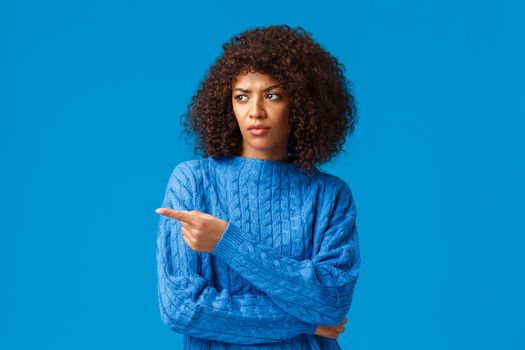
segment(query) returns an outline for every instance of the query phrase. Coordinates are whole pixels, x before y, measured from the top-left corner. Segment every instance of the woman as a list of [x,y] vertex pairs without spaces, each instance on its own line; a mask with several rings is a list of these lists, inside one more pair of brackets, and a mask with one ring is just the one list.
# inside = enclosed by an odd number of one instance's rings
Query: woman
[[349,185],[339,177],[322,172],[314,165],[325,162],[340,151],[347,135],[353,131],[356,120],[356,109],[342,72],[345,68],[300,27],[293,29],[284,25],[250,29],[236,36],[223,46],[224,52],[212,66],[189,107],[186,129],[197,134],[198,146],[205,158],[182,162],[175,167],[169,179],[162,207],[156,210],[160,215],[157,245],[158,291],[161,319],[173,331],[184,334],[184,349],[305,349],[340,349],[337,338],[343,331],[359,272],[360,260],[355,203]]

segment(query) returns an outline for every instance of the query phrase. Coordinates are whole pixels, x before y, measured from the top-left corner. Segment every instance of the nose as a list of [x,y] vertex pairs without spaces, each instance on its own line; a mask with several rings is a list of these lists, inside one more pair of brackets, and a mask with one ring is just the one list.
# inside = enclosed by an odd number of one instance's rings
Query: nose
[[254,97],[252,101],[254,102],[250,105],[249,116],[252,119],[258,119],[265,118],[266,116],[266,111],[264,110],[264,106],[262,101],[262,98],[256,97]]

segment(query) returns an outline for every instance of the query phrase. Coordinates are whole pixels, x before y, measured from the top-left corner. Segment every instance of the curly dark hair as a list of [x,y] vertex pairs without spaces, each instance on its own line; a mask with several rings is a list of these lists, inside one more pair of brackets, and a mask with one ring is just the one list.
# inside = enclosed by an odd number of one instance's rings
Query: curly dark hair
[[265,74],[282,83],[290,98],[290,115],[291,129],[288,145],[289,160],[304,170],[313,170],[316,164],[325,163],[341,151],[347,136],[354,131],[357,120],[357,109],[349,87],[353,84],[344,77],[345,66],[312,39],[311,35],[301,27],[292,28],[287,25],[276,25],[250,29],[232,37],[229,42],[222,44],[223,53],[212,65],[206,73],[197,92],[189,105],[183,125],[188,134],[197,133],[197,142],[194,151],[199,151],[204,157],[211,156],[218,158],[240,155],[242,146],[242,136],[232,106],[232,83],[238,74],[249,69]]

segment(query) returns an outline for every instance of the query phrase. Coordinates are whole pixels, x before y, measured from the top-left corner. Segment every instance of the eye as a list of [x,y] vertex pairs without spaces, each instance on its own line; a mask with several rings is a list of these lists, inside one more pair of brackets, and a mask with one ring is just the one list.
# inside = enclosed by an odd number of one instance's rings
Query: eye
[[277,96],[277,98],[271,98],[274,99],[281,99],[281,95],[279,94],[271,93],[266,96],[271,96],[269,95],[273,96]]
[[246,97],[246,95],[236,95],[234,98],[240,101],[244,101],[239,98],[241,97]]

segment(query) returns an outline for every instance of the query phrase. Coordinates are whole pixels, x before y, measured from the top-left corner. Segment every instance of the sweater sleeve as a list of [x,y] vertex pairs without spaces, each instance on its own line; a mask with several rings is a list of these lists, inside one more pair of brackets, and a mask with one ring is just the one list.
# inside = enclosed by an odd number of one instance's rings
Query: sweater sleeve
[[[238,344],[248,344],[278,342],[292,338],[302,333],[313,334],[316,329],[316,325],[304,322],[289,314],[274,303],[272,299],[265,295],[244,294],[232,296],[229,289],[216,290],[208,279],[199,274],[203,267],[199,253],[192,250],[183,240],[180,221],[162,215],[159,222],[156,255],[157,255],[158,295],[161,319],[166,326],[176,332],[200,338]],[[180,163],[174,170],[170,178],[163,203],[163,207],[181,210],[194,210],[194,182],[191,178],[191,168]]]
[[337,325],[343,321],[350,307],[361,264],[358,234],[356,223],[356,208],[350,187],[341,179],[337,190],[334,190],[333,203],[328,216],[328,223],[323,226],[323,231],[315,233],[322,236],[312,254],[312,258],[300,261],[290,257],[280,255],[268,245],[257,240],[255,235],[246,230],[242,230],[236,223],[229,222],[222,236],[212,253],[227,263],[237,272],[255,286],[268,294],[275,303],[292,315],[306,322],[318,325]]

